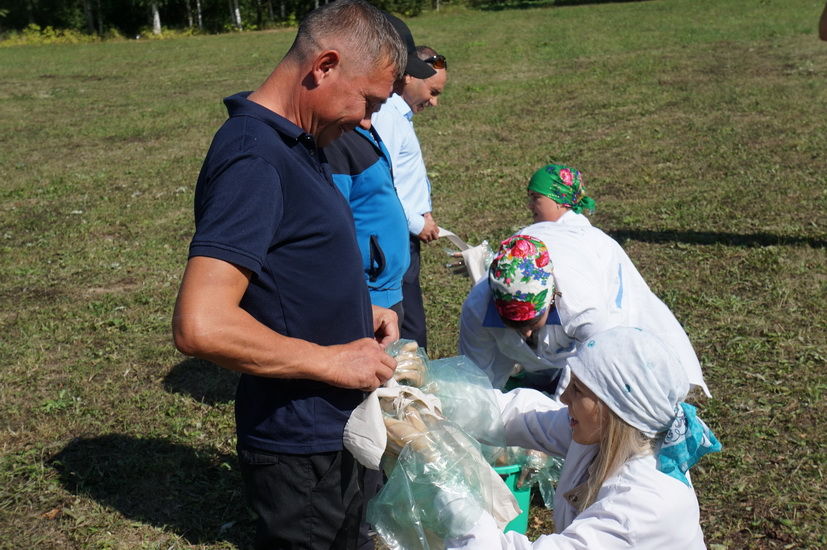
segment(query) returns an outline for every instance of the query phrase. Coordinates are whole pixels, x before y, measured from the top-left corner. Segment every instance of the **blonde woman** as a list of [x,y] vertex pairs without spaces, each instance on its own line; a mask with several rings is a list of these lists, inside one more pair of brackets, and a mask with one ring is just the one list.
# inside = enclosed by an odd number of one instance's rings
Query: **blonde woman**
[[[449,547],[474,549],[591,550],[697,550],[705,548],[699,520],[699,506],[687,472],[703,454],[720,450],[720,443],[684,400],[690,385],[675,355],[656,336],[636,328],[618,327],[592,336],[571,360],[572,378],[559,403],[529,388],[498,395],[505,422],[508,444],[539,450],[566,458],[555,498],[554,509],[555,533],[542,536],[533,543],[521,534],[501,532],[488,514],[482,511],[473,527],[451,541]],[[450,511],[462,504],[455,499],[447,507],[446,521],[451,521]]]

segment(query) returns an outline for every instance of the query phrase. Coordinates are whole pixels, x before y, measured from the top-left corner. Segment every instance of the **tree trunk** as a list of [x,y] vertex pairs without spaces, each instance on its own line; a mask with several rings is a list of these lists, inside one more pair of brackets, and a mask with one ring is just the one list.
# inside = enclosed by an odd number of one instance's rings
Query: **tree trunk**
[[192,29],[194,25],[194,23],[192,9],[190,0],[185,0],[185,5],[187,17],[188,24],[188,28]]
[[286,20],[286,0],[280,0],[280,17],[282,21]]
[[238,30],[242,30],[242,23],[240,11],[238,0],[229,0],[230,9],[231,13],[231,20]]
[[104,32],[103,25],[103,14],[101,6],[101,0],[97,0],[97,5],[98,27],[98,33],[102,38]]
[[83,3],[85,18],[86,20],[87,30],[89,34],[94,34],[95,32],[94,17],[91,0],[84,0]]
[[201,0],[196,0],[196,12],[198,28],[203,31],[203,24],[202,13]]
[[158,8],[157,2],[151,2],[150,6],[152,17],[152,30],[153,34],[157,35],[161,35],[161,25],[160,14]]

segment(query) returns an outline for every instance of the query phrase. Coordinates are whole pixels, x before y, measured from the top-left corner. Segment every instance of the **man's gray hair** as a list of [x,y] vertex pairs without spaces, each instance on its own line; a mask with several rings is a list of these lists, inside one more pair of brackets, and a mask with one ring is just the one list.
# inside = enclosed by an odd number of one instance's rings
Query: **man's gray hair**
[[347,49],[346,55],[367,68],[377,68],[383,61],[393,66],[398,79],[404,72],[407,61],[407,52],[406,47],[396,31],[380,10],[363,0],[336,0],[322,6],[309,13],[300,24],[297,35],[287,57],[295,56],[303,60],[309,59],[312,55],[324,49]]

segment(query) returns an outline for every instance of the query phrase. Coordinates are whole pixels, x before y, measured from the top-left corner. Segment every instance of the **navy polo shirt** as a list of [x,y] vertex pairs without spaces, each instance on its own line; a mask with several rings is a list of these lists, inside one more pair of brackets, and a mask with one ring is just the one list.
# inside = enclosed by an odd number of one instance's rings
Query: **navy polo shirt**
[[[372,335],[372,312],[349,206],[335,186],[326,163],[311,136],[281,116],[247,99],[249,91],[224,99],[230,116],[215,136],[201,170],[195,192],[195,233],[190,246],[190,257],[203,256],[219,259],[250,270],[253,274],[240,306],[262,323],[281,334],[324,345],[342,344]],[[338,388],[316,381],[256,377],[243,374],[236,393],[236,418],[238,441],[242,446],[282,453],[305,454],[341,450],[343,428],[351,411],[364,399],[361,391]]]

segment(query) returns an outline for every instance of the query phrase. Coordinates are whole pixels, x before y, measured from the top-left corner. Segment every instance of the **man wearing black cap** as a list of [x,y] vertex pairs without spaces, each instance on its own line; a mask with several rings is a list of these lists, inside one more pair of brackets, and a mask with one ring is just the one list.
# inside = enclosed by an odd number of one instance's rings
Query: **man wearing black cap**
[[403,278],[402,290],[403,294],[401,336],[418,342],[420,346],[427,347],[427,338],[424,306],[419,279],[420,265],[420,242],[430,242],[438,237],[438,227],[432,215],[430,185],[418,140],[412,124],[413,115],[422,111],[425,107],[436,106],[447,79],[447,63],[444,57],[426,46],[416,47],[409,30],[400,20],[391,16],[391,22],[407,47],[408,56],[405,74],[396,91],[372,118],[372,124],[384,142],[390,155],[395,186],[405,212],[408,224],[410,255],[410,265]]
[[[407,216],[394,185],[390,155],[376,129],[372,128],[371,119],[365,119],[353,132],[348,132],[325,148],[335,182],[349,203],[353,212],[356,232],[372,304],[395,310],[401,323],[404,317],[403,306],[403,277],[409,268],[410,254],[409,234]],[[407,49],[407,54],[404,79],[421,83],[437,74],[429,64],[419,58],[410,30],[404,22],[384,11],[385,18],[393,25]],[[410,90],[422,88],[409,85]]]
[[432,65],[423,60],[417,55],[416,46],[411,32],[408,26],[399,18],[389,13],[385,12],[385,16],[395,29],[406,46],[408,54],[407,63],[405,71],[405,75],[418,79],[426,79],[437,74]]

